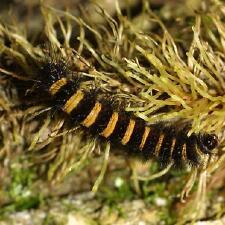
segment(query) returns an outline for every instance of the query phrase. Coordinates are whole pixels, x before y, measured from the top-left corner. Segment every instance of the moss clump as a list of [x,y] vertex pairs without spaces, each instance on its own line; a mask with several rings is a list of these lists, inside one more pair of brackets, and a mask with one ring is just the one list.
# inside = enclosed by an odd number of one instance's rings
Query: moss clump
[[36,174],[36,173],[33,169],[29,168],[29,169],[25,168],[24,162],[23,160],[23,164],[18,161],[19,162],[14,162],[10,167],[10,183],[4,187],[5,189],[1,191],[1,195],[6,197],[7,201],[5,202],[5,206],[1,208],[0,212],[1,216],[3,216],[9,213],[16,211],[21,211],[36,208],[41,204],[41,193],[38,192],[34,190],[33,185],[32,186],[33,181],[37,179]]

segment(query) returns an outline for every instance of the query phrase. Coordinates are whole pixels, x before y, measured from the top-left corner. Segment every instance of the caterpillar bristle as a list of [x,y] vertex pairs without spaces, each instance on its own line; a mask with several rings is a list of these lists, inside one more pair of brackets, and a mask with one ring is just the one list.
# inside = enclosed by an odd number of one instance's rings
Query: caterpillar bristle
[[124,111],[114,108],[112,103],[107,99],[98,97],[98,91],[94,90],[85,90],[81,87],[81,83],[79,79],[71,79],[68,74],[69,70],[60,60],[59,64],[49,61],[42,68],[40,72],[41,81],[46,88],[47,92],[61,111],[68,115],[74,122],[78,123],[85,128],[91,133],[107,140],[114,144],[118,145],[127,152],[128,155],[136,155],[145,161],[154,158],[162,165],[167,165],[172,162],[175,167],[182,167],[188,164],[197,167],[201,165],[202,156],[206,154],[212,154],[212,150],[219,144],[215,134],[201,133],[194,133],[188,137],[189,126],[187,126],[183,129],[178,129],[173,125],[168,125],[163,123],[159,123],[148,125],[142,120]]

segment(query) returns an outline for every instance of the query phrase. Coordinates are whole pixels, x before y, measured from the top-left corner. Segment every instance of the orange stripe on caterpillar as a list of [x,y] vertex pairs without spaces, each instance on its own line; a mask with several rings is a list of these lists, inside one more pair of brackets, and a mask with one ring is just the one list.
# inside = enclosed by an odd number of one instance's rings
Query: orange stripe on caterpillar
[[186,149],[187,151],[187,146],[185,142],[182,147],[182,158],[184,161],[187,160],[187,154]]
[[158,141],[155,148],[155,156],[159,157],[157,156],[159,156],[163,141],[164,140],[165,134],[161,133],[159,137]]
[[141,145],[140,143],[139,148],[141,151],[144,147],[149,134],[151,130],[151,128],[146,126],[144,132],[143,137],[142,135]]
[[176,138],[174,138],[173,137],[171,146],[170,151],[170,155],[169,159],[172,160],[172,157],[175,146],[176,142]]
[[125,133],[121,141],[122,145],[126,145],[129,141],[133,132],[135,125],[135,121],[131,119],[130,120]]
[[93,123],[94,124],[102,108],[102,107],[101,103],[97,102],[96,102],[94,106],[90,112],[81,124],[86,127],[90,127]]
[[80,102],[84,97],[84,93],[80,90],[78,90],[78,92],[77,90],[75,94],[74,94],[68,99],[63,108],[63,111],[69,114],[77,107]]
[[119,117],[118,112],[113,112],[111,117],[108,123],[106,128],[100,133],[100,135],[106,137],[104,138],[108,138],[113,132],[115,128]]
[[66,85],[68,81],[66,78],[62,78],[58,80],[50,86],[49,91],[49,93],[53,96],[65,85]]

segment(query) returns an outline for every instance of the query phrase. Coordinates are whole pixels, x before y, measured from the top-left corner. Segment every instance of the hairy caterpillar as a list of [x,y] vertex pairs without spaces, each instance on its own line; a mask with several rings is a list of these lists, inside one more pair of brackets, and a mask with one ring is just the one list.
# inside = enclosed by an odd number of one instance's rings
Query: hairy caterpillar
[[134,154],[145,160],[152,158],[156,158],[162,165],[166,165],[172,162],[176,168],[189,164],[196,167],[201,166],[202,157],[206,154],[212,154],[212,150],[218,146],[218,140],[216,134],[200,133],[194,133],[189,136],[187,134],[190,128],[178,129],[173,125],[166,125],[162,123],[147,125],[144,121],[133,116],[123,111],[114,109],[112,105],[109,101],[97,98],[96,94],[92,91],[83,90],[80,86],[79,80],[73,80],[68,78],[67,74],[68,72],[64,63],[60,62],[47,61],[43,65],[38,74],[42,86],[47,94],[50,95],[55,105],[62,111],[70,116],[73,120],[89,130],[93,134],[98,135],[114,144],[117,144],[129,154]]

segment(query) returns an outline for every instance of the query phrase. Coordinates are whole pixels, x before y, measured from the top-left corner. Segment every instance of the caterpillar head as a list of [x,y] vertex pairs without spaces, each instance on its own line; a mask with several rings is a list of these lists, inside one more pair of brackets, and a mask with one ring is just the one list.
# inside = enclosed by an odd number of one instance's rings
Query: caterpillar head
[[211,154],[213,149],[215,149],[218,145],[218,137],[214,134],[209,134],[203,133],[205,134],[199,134],[198,137],[198,143],[201,151],[206,154]]

